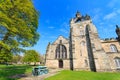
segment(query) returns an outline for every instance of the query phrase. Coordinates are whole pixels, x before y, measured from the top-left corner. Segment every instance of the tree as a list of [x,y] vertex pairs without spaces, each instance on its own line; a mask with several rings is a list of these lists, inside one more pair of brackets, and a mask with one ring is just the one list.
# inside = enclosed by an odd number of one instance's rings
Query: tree
[[9,52],[4,52],[6,53],[1,53],[0,56],[0,63],[2,63],[7,64],[7,63],[12,61],[12,58],[13,54]]
[[30,62],[34,62],[34,66],[35,65],[37,64],[35,63],[40,61],[40,57],[39,53],[34,50],[30,50],[26,51],[23,58],[23,62],[27,62],[29,65]]
[[21,63],[22,58],[23,57],[18,54],[14,54],[16,55],[13,55],[12,62],[17,64],[19,61]]
[[34,7],[32,1],[33,0],[0,0],[0,51],[1,55],[3,53],[12,52],[10,53],[15,53],[19,51],[22,51],[23,50],[22,47],[26,47],[33,46],[37,42],[39,38],[39,34],[37,33],[38,23],[38,13]]

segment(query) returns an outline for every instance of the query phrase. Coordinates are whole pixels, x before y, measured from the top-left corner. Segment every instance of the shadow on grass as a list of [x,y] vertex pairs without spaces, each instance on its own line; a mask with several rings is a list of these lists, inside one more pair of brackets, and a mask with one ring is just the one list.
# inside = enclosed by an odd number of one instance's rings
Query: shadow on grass
[[4,65],[0,65],[0,80],[16,80],[21,78],[22,77],[26,77],[27,75],[25,74],[31,74],[32,68],[32,66],[24,65],[15,65],[17,66],[11,65],[8,66]]

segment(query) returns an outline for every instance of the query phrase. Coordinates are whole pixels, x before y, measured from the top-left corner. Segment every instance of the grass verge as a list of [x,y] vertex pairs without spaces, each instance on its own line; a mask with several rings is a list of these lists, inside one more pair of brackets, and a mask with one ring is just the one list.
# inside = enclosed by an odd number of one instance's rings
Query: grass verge
[[82,71],[74,71],[64,70],[62,71],[58,74],[54,76],[52,76],[48,78],[44,79],[47,80],[120,80],[120,72],[96,72]]
[[20,74],[30,74],[32,70],[32,66],[24,65],[7,65],[9,66],[4,65],[0,65],[0,80],[17,80],[17,78],[9,78],[12,76]]

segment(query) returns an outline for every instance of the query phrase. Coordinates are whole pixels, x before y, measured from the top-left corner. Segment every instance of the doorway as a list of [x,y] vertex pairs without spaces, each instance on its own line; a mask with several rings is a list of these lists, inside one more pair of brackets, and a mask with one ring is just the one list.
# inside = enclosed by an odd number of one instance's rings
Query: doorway
[[63,68],[63,60],[59,60],[59,68]]

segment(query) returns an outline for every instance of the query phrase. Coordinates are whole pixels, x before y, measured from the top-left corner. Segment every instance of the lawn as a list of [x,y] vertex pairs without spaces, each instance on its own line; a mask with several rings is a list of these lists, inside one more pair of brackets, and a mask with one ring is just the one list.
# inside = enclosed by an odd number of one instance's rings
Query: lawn
[[82,71],[74,71],[64,70],[54,76],[44,79],[46,80],[120,80],[120,72],[96,72]]
[[19,80],[16,78],[10,78],[11,76],[19,74],[30,74],[32,70],[32,66],[24,65],[7,65],[9,66],[5,65],[0,65],[0,80]]

